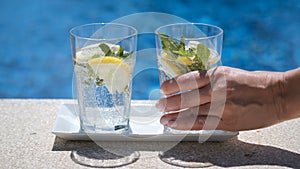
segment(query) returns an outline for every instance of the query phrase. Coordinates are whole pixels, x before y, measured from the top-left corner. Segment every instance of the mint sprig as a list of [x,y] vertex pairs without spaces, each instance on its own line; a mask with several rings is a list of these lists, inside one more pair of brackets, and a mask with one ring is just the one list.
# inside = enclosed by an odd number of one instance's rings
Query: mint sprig
[[103,51],[105,57],[106,56],[111,56],[120,58],[124,58],[123,59],[128,57],[132,55],[133,52],[125,53],[123,48],[121,46],[118,51],[119,52],[114,53],[107,44],[103,43],[102,42],[99,46],[102,51]]
[[87,85],[89,86],[92,84],[93,80],[96,86],[100,86],[104,85],[104,80],[102,79],[97,75],[89,64],[88,63],[86,67],[88,71],[87,74],[89,78],[83,82]]
[[167,35],[159,32],[158,34],[159,34],[161,41],[162,45],[162,49],[169,55],[176,59],[176,58],[180,56],[183,57],[188,57],[193,61],[192,65],[187,66],[190,71],[199,70],[206,70],[210,67],[209,66],[208,62],[210,54],[210,49],[209,51],[208,47],[203,44],[198,44],[196,49],[194,48],[190,48],[186,49],[185,40],[183,36],[181,36],[179,41],[171,38]]

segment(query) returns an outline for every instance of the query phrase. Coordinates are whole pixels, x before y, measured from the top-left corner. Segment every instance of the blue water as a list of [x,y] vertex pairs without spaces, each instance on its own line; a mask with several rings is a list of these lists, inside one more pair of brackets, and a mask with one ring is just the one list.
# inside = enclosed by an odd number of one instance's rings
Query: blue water
[[[8,1],[0,1],[0,98],[72,98],[72,80],[73,70],[69,44],[69,29],[77,25],[94,22],[109,22],[126,15],[143,12],[159,12],[172,14],[192,22],[202,22],[216,25],[223,28],[225,32],[222,59],[223,65],[231,66],[249,70],[283,71],[298,67],[300,63],[300,0],[294,0],[190,0],[182,0],[178,1],[168,0],[164,1],[158,0],[141,0],[123,1],[115,0],[101,1],[93,0],[89,1],[73,0],[33,0],[29,1],[10,0]],[[159,88],[157,71],[149,69],[137,75],[133,82],[133,99],[147,99]],[[154,34],[139,36],[139,49],[154,47]],[[137,67],[141,68],[145,66],[156,66],[155,60],[150,58],[142,57],[137,58]]]

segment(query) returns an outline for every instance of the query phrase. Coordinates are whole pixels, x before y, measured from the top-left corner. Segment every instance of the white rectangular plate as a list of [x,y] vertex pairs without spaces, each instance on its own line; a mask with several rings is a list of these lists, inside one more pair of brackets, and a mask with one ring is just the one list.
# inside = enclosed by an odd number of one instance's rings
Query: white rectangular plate
[[169,134],[164,134],[163,131],[164,128],[159,122],[161,115],[154,106],[155,102],[153,101],[132,101],[130,117],[130,131],[126,134],[104,133],[83,133],[80,129],[80,123],[78,117],[76,113],[77,105],[75,104],[62,104],[59,109],[52,132],[54,134],[57,136],[67,140],[82,140],[105,141],[197,141],[201,142],[206,141],[224,141],[238,135],[238,132],[233,132],[218,130],[187,131],[189,133]]

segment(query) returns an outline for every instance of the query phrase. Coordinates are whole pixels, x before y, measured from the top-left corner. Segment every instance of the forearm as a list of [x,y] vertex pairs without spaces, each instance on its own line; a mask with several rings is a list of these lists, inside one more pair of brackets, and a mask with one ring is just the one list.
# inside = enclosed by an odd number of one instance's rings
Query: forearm
[[285,81],[284,79],[283,88],[283,109],[281,117],[283,117],[283,120],[288,120],[300,117],[300,68],[292,70],[291,70],[284,73]]

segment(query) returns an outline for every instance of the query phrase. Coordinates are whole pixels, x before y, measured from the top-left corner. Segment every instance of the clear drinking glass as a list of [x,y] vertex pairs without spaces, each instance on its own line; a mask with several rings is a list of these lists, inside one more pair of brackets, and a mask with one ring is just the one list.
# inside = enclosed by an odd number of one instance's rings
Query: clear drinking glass
[[78,101],[78,112],[81,128],[82,131],[87,133],[102,132],[106,132],[123,133],[128,131],[129,125],[129,117],[131,97],[131,87],[132,73],[135,62],[135,57],[137,37],[137,30],[130,26],[122,24],[112,23],[91,23],[93,24],[80,25],[70,30],[70,37],[72,56],[74,64],[74,69],[76,80],[76,93]]
[[[206,24],[198,23],[177,23],[160,27],[155,31],[156,37],[156,46],[157,52],[160,81],[161,85],[165,81],[171,79],[175,77],[192,71],[201,70],[207,70],[215,67],[220,64],[221,53],[222,49],[223,33],[222,29],[216,26]],[[166,127],[165,128],[164,133],[198,133],[201,131],[190,131],[176,130]],[[183,91],[180,93],[187,92],[188,91]]]

